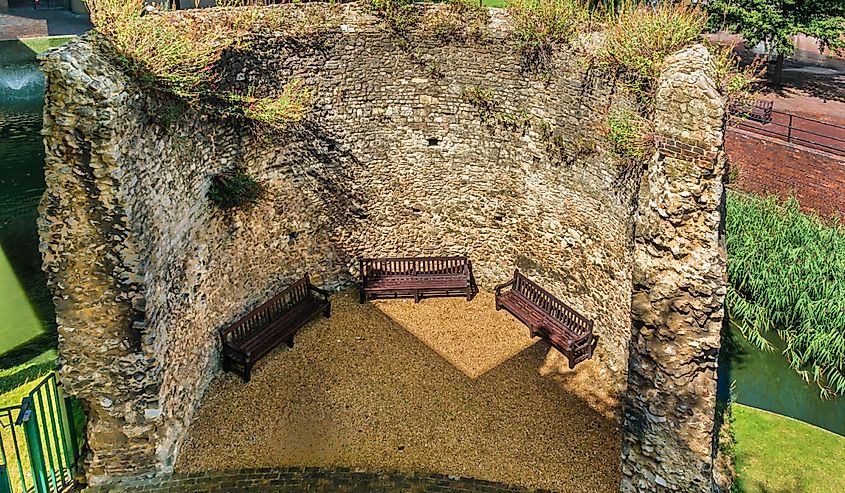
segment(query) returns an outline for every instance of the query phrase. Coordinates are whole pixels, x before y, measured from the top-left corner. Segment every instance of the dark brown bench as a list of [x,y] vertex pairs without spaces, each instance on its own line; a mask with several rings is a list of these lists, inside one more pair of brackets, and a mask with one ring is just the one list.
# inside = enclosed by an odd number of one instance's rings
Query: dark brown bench
[[757,100],[752,104],[732,103],[732,112],[736,113],[745,118],[765,124],[772,122],[773,101],[769,100]]
[[[515,269],[514,279],[495,287],[496,310],[505,309],[530,328],[530,337],[540,336],[545,339],[556,349],[568,357],[570,369],[580,362],[591,358],[596,347],[598,339],[593,333],[593,321],[586,318],[540,287]],[[509,286],[508,291],[502,291]]]
[[283,342],[289,347],[293,347],[293,339],[296,332],[307,323],[321,313],[327,319],[331,314],[331,306],[328,292],[311,285],[309,274],[305,276],[230,326],[220,331],[223,348],[223,366],[225,371],[233,371],[242,375],[244,381],[249,382],[252,366],[261,358]]
[[406,297],[413,298],[418,303],[422,297],[447,296],[465,296],[468,301],[478,292],[469,259],[465,256],[446,257],[386,258],[365,258],[360,260],[361,283],[360,288],[360,302],[365,303],[368,298],[389,297],[393,298]]

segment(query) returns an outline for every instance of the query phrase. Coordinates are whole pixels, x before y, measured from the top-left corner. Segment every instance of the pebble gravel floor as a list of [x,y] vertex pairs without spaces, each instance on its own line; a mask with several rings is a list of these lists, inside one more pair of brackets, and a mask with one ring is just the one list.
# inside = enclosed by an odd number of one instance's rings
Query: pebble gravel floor
[[263,467],[310,466],[395,470],[411,473],[441,473],[566,492],[608,492],[618,490],[621,434],[617,422],[598,412],[544,369],[552,351],[545,342],[528,339],[527,330],[503,311],[495,312],[492,295],[483,291],[471,302],[461,299],[427,299],[416,305],[406,300],[388,300],[359,305],[355,290],[333,295],[333,318],[314,321],[299,332],[292,351],[282,346],[256,365],[248,385],[233,374],[223,374],[212,383],[189,431],[176,467],[178,473]]

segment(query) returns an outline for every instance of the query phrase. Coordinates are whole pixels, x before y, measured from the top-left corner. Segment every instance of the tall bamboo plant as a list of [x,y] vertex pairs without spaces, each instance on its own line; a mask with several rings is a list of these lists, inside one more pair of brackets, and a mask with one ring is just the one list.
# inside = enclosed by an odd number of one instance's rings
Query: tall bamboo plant
[[794,198],[782,203],[773,198],[760,198],[728,193],[726,235],[727,240],[729,285],[727,299],[729,313],[747,339],[757,347],[766,350],[774,349],[765,336],[776,334],[785,342],[783,353],[794,370],[806,381],[818,384],[823,399],[845,394],[845,226],[834,220],[829,225],[816,216],[802,213]]

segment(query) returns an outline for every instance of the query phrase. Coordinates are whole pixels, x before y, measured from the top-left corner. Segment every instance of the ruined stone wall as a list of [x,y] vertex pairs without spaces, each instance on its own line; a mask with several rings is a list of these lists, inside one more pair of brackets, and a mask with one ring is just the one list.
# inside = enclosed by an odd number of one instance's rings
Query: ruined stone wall
[[[678,133],[671,116],[687,108],[712,107],[719,96],[670,83],[658,97],[672,102],[658,108],[658,123],[664,122],[664,151],[651,162],[641,191],[641,167],[613,155],[601,132],[610,109],[634,104],[610,76],[599,74],[586,63],[589,46],[558,50],[547,70],[532,71],[509,43],[507,16],[495,10],[483,42],[451,43],[419,30],[401,40],[379,26],[374,18],[347,4],[340,22],[315,38],[294,38],[278,33],[253,39],[245,50],[226,52],[221,67],[221,90],[253,91],[258,96],[277,93],[289,80],[302,79],[316,96],[304,123],[282,132],[255,134],[239,120],[219,120],[196,113],[164,95],[141,89],[121,73],[89,38],[50,53],[42,62],[48,81],[45,132],[48,183],[40,225],[45,266],[57,301],[63,383],[85,402],[90,417],[88,473],[94,483],[116,476],[171,470],[187,425],[211,378],[220,370],[216,331],[307,270],[324,287],[341,288],[355,281],[356,258],[363,255],[469,254],[482,289],[504,280],[518,267],[594,321],[600,344],[592,370],[617,390],[624,390],[629,347],[642,350],[631,338],[631,291],[652,292],[658,280],[644,278],[632,284],[639,267],[657,259],[663,268],[694,272],[705,267],[685,257],[667,258],[661,247],[645,248],[644,226],[655,234],[675,234],[674,224],[643,220],[663,192],[656,186],[672,183],[672,200],[693,201],[702,213],[689,218],[689,242],[715,249],[718,204],[698,200],[697,186],[720,193],[721,168],[697,175],[694,184],[676,174],[687,155],[720,143],[722,123],[706,120],[706,134]],[[211,175],[235,167],[243,168],[268,186],[268,198],[251,210],[224,214],[205,199]],[[499,121],[490,121],[460,95],[473,86],[491,91]],[[700,77],[707,53],[692,52],[666,80]],[[634,392],[650,390],[641,381],[631,380]],[[629,452],[628,465],[646,459]],[[551,145],[550,131],[564,147]]]
[[655,123],[657,151],[642,181],[636,224],[631,315],[632,327],[627,389],[624,401],[621,492],[683,491],[688,492],[712,491],[715,452],[714,425],[717,362],[726,290],[726,259],[723,234],[724,191],[722,180],[725,164],[723,149],[725,113],[724,105],[702,61],[708,59],[706,48],[696,45],[668,59],[657,89]]

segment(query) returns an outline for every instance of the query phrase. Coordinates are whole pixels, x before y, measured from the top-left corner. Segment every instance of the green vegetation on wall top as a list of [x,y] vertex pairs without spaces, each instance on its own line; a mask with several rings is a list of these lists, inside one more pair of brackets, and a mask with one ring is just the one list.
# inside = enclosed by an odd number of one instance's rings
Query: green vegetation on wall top
[[727,202],[726,229],[729,283],[727,297],[727,306],[732,319],[751,343],[764,350],[773,349],[764,336],[776,333],[785,343],[784,355],[798,374],[807,381],[818,383],[823,399],[845,393],[845,272],[845,227],[836,221],[828,224],[815,215],[802,213],[795,199],[780,203],[774,198],[760,198],[729,193]]

